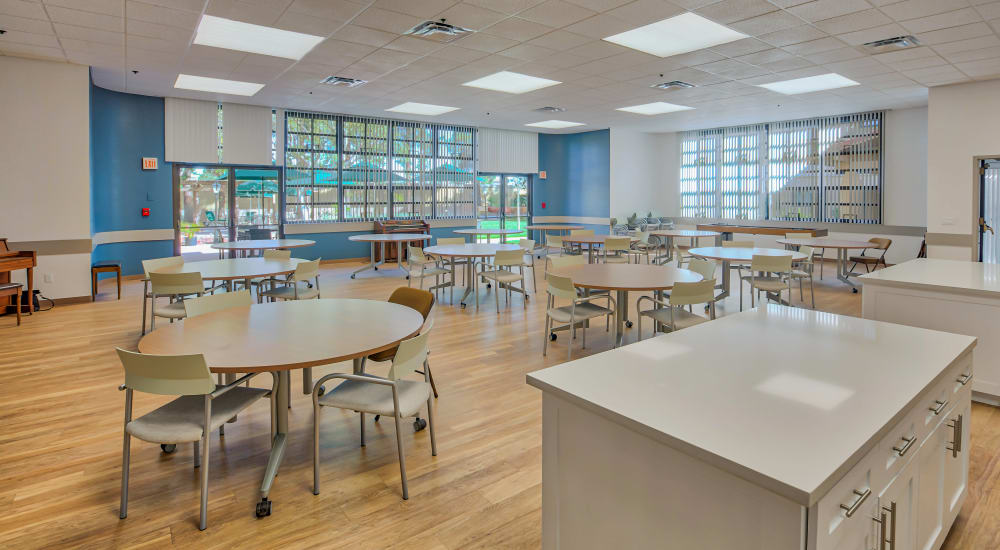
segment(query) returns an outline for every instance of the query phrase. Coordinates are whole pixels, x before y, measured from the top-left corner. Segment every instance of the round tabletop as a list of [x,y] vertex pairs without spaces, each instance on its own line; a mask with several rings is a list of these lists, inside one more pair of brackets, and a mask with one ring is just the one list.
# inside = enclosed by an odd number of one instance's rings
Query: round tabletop
[[418,311],[402,305],[379,301],[355,299],[320,299],[316,300],[283,301],[231,308],[186,319],[183,323],[163,324],[139,340],[138,348],[141,353],[170,355],[185,354],[203,354],[210,369],[215,372],[238,373],[286,370],[328,364],[366,356],[390,348],[419,331],[424,319]]
[[583,225],[554,224],[543,224],[541,225],[530,225],[526,226],[526,229],[531,230],[575,230],[584,229]]
[[632,241],[639,241],[638,237],[617,235],[600,235],[587,234],[583,235],[569,235],[561,237],[564,243],[603,244],[607,238],[628,238]]
[[655,230],[648,232],[652,235],[671,237],[695,238],[700,237],[716,237],[721,235],[721,233],[712,231],[691,230],[679,229],[668,229],[666,230]]
[[777,243],[798,246],[809,246],[819,248],[854,249],[872,248],[876,246],[874,243],[862,241],[856,241],[836,239],[824,237],[818,238],[804,238],[778,239]]
[[646,291],[671,289],[678,282],[699,282],[704,278],[695,272],[669,265],[633,264],[582,264],[552,271],[557,275],[570,277],[575,287],[606,290]]
[[494,256],[498,250],[522,250],[520,246],[516,244],[478,243],[467,243],[463,244],[456,244],[436,245],[423,248],[425,254],[444,257],[487,257]]
[[523,229],[506,229],[472,228],[465,229],[454,230],[454,233],[460,234],[483,235],[506,235],[519,233],[523,231]]
[[301,239],[272,239],[270,240],[252,240],[236,241],[212,244],[210,248],[224,250],[255,250],[278,249],[285,249],[312,246],[316,241]]
[[376,234],[366,234],[350,236],[348,239],[351,241],[372,242],[408,242],[424,240],[428,240],[432,237],[427,234],[401,233],[394,233]]
[[299,263],[309,261],[304,259],[294,258],[281,260],[258,258],[241,258],[187,262],[177,265],[159,268],[154,271],[158,273],[186,273],[199,272],[204,280],[236,280],[268,277],[293,273]]
[[703,258],[736,262],[750,262],[753,256],[792,256],[793,261],[799,261],[807,259],[807,255],[800,252],[781,249],[765,248],[721,247],[700,247],[687,250],[690,255]]

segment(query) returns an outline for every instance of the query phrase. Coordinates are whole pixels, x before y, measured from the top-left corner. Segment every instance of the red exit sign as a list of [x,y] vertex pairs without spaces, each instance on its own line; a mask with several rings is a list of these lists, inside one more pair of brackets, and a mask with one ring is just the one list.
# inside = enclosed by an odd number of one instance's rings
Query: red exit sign
[[156,170],[158,167],[158,159],[155,157],[142,157],[142,170]]

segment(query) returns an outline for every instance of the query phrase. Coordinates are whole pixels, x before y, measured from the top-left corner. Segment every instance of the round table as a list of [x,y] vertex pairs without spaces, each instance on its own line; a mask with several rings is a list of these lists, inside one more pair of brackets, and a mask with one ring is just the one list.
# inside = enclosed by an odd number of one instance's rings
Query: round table
[[809,246],[822,249],[832,248],[837,250],[837,278],[852,288],[852,292],[857,293],[857,285],[850,281],[849,277],[860,275],[851,272],[847,267],[849,249],[860,249],[871,248],[875,246],[873,243],[864,241],[856,241],[830,238],[828,237],[820,237],[816,238],[785,238],[776,240],[780,244],[795,246]]
[[[349,241],[370,243],[370,264],[354,271],[351,275],[352,280],[357,274],[370,269],[377,271],[379,266],[385,264],[386,254],[386,243],[395,243],[397,250],[397,268],[405,272],[401,264],[401,259],[403,255],[401,247],[403,242],[417,242],[430,240],[431,236],[427,234],[405,233],[385,233],[381,234],[368,234],[356,235],[348,237]],[[376,262],[376,246],[380,246],[381,250],[380,259]]]
[[648,232],[652,236],[666,237],[666,245],[667,251],[663,263],[670,262],[673,258],[673,238],[690,238],[691,247],[694,247],[698,238],[709,237],[715,237],[715,246],[721,246],[722,242],[722,234],[718,232],[698,230],[674,229],[666,229],[662,230],[655,230]]
[[702,276],[692,271],[671,266],[643,264],[587,264],[562,268],[552,271],[557,275],[570,277],[575,287],[593,290],[607,290],[616,292],[616,328],[615,347],[622,346],[624,326],[628,318],[628,292],[633,291],[647,292],[652,291],[658,295],[663,291],[672,289],[676,282],[697,282],[703,280]]
[[[392,348],[418,332],[424,321],[422,315],[412,308],[387,302],[355,299],[321,299],[317,300],[284,301],[232,308],[191,318],[179,323],[165,325],[143,337],[138,344],[139,352],[164,355],[203,354],[211,371],[221,373],[272,372],[277,378],[275,433],[261,488],[261,502],[269,508],[268,495],[285,452],[288,429],[288,405],[290,370],[327,364],[353,359],[355,373],[360,372],[361,359],[373,353]],[[312,393],[311,377],[303,373],[304,393]]]
[[469,228],[463,229],[454,230],[454,234],[471,235],[477,236],[480,235],[486,235],[488,240],[491,235],[498,235],[502,242],[506,242],[506,236],[509,235],[521,233],[523,229],[507,229],[473,228]]
[[315,241],[302,239],[273,239],[269,240],[250,240],[215,243],[211,245],[211,248],[219,250],[220,260],[223,256],[224,251],[231,251],[231,253],[257,251],[259,256],[263,250],[274,249],[287,249],[311,246],[315,244]]
[[[424,248],[425,254],[448,260],[451,267],[451,281],[444,286],[455,287],[455,259],[469,259],[465,264],[466,274],[465,280],[467,285],[460,302],[462,308],[466,308],[466,300],[476,286],[475,277],[475,259],[495,256],[498,250],[521,250],[520,245],[510,244],[486,243],[467,243],[463,244],[451,244],[430,246]],[[522,291],[512,286],[510,290]],[[478,310],[478,298],[476,304]]]
[[[716,299],[724,299],[730,295],[730,263],[750,264],[753,256],[792,256],[793,262],[803,261],[809,257],[803,253],[781,249],[765,248],[721,247],[702,247],[689,249],[688,253],[692,256],[707,259],[718,260],[722,262],[722,280],[720,286],[721,292]],[[742,312],[742,296],[740,302],[740,309]]]
[[574,230],[584,229],[584,225],[566,224],[534,224],[526,226],[527,231],[539,231],[542,238],[541,240],[536,239],[536,243],[545,246],[544,238],[548,233],[550,231],[555,231],[568,233],[569,231]]
[[588,263],[593,263],[595,246],[603,245],[607,238],[629,238],[631,242],[635,242],[639,240],[637,237],[631,236],[610,235],[578,234],[574,235],[573,234],[562,237],[563,244],[588,244]]

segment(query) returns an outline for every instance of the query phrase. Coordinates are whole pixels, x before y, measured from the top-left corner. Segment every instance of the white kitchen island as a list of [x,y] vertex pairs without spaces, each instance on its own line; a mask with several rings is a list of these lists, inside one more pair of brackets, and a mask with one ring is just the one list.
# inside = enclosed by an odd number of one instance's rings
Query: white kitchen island
[[970,376],[975,338],[782,306],[766,306],[529,374],[526,381],[543,391],[543,547],[549,549],[818,550],[935,549],[941,546],[966,494],[970,386],[960,382]]
[[975,368],[976,375],[972,383],[973,399],[1000,405],[1000,326],[1000,265],[976,262],[936,259],[914,259],[863,276],[862,314],[864,318],[975,336],[979,339]]

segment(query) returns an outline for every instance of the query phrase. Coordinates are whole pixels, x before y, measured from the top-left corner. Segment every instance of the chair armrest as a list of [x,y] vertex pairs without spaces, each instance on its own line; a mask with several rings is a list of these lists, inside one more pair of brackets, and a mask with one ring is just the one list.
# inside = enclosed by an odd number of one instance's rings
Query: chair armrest
[[608,294],[601,294],[597,295],[594,295],[578,298],[575,301],[577,304],[589,302],[598,299],[606,299],[609,301],[609,305],[615,308],[616,304],[615,300]]
[[333,379],[353,380],[359,382],[374,383],[384,385],[392,386],[395,393],[396,381],[370,375],[365,376],[343,373],[333,373],[324,376],[315,383],[312,393],[314,402],[318,399],[319,395],[318,393],[321,386],[327,381]]
[[639,305],[643,300],[647,300],[655,304],[660,305],[664,307],[673,307],[667,301],[657,300],[649,296],[641,296],[636,302],[636,306],[637,312],[641,312],[639,309]]
[[218,388],[207,396],[213,400],[223,395],[237,386],[260,374],[262,374],[260,372],[250,373],[243,376],[228,384]]

